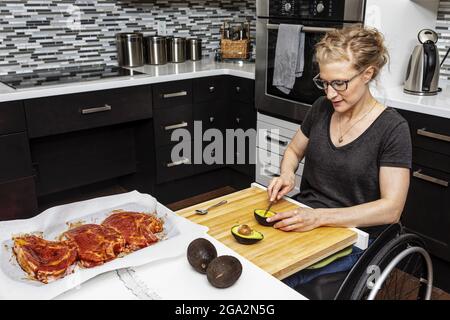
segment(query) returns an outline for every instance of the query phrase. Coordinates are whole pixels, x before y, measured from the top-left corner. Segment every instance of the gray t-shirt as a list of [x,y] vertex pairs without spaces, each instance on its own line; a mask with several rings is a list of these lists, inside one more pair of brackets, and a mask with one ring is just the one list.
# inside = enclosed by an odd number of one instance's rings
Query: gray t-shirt
[[[395,110],[387,107],[372,124],[355,140],[341,147],[335,147],[330,138],[330,123],[334,109],[330,101],[325,97],[321,97],[313,105],[301,125],[301,129],[304,135],[310,139],[305,154],[305,163],[298,200],[314,208],[335,208],[348,207],[373,201],[380,199],[379,170],[381,166],[411,168],[412,156],[411,138],[407,121]],[[383,230],[383,226],[364,228],[373,237]]]

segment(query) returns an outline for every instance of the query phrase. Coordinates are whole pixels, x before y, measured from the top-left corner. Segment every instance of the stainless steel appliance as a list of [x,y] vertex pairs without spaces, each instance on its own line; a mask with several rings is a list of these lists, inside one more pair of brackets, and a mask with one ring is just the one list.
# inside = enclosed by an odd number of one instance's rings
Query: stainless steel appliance
[[[319,90],[314,84],[312,79],[319,71],[314,59],[315,44],[323,37],[324,32],[353,23],[364,23],[365,0],[257,0],[256,81],[256,108],[260,111],[284,117],[291,120],[302,121],[311,104],[319,97],[324,94],[323,90]],[[305,49],[304,53],[305,61],[303,76],[297,78],[293,88],[289,94],[285,94],[271,84],[273,80],[275,53],[279,24],[296,24],[303,25],[303,32],[305,32]]]
[[168,58],[169,62],[179,63],[180,62],[185,62],[186,58],[186,39],[181,37],[174,37],[166,39],[168,40],[169,54],[170,54]]
[[136,67],[144,65],[143,42],[143,33],[120,33],[116,34],[116,42],[118,57],[118,62],[119,66],[124,67]]
[[31,88],[41,86],[50,86],[71,83],[108,79],[120,77],[127,77],[139,75],[143,75],[143,73],[133,70],[114,66],[102,65],[94,65],[90,66],[81,66],[61,68],[49,70],[37,70],[33,72],[0,76],[0,82],[1,82],[15,89],[20,89]]
[[146,60],[146,64],[157,65],[163,65],[167,63],[167,51],[166,38],[162,36],[146,36],[144,39],[145,46]]
[[439,38],[435,31],[428,29],[424,29],[419,32],[418,37],[420,44],[415,47],[410,57],[404,87],[404,92],[409,94],[420,95],[436,95],[439,91],[438,85],[440,69],[439,58],[439,52],[435,44]]
[[187,40],[187,59],[192,60],[194,61],[201,60],[202,56],[202,40],[197,38],[191,38]]

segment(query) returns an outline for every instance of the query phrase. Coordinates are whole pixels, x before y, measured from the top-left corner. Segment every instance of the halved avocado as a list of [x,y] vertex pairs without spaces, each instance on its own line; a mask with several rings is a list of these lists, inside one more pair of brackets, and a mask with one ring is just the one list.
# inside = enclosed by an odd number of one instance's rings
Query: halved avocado
[[267,214],[265,209],[255,209],[254,212],[255,219],[256,219],[258,223],[264,226],[272,226],[277,222],[275,221],[271,222],[267,222],[266,219],[275,215],[276,213],[272,211],[267,211]]
[[231,228],[231,232],[235,238],[239,243],[248,245],[249,244],[253,244],[257,242],[262,240],[264,238],[263,234],[255,230],[254,230],[247,225],[236,225]]

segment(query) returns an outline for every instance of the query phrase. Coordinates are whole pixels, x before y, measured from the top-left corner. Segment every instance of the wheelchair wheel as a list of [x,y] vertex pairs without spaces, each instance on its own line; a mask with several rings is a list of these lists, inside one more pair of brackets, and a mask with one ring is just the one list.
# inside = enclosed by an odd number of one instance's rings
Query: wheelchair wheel
[[388,264],[383,272],[375,283],[367,299],[372,300],[391,299],[389,300],[421,299],[430,300],[431,296],[433,279],[432,263],[429,254],[421,247],[410,247],[400,253]]
[[[428,279],[429,274],[432,272],[426,259],[421,253],[415,252],[411,252],[405,259],[401,259],[386,276],[377,293],[375,299],[387,299],[391,300],[402,299],[425,299],[427,292],[426,290],[427,286],[432,285],[432,278]],[[417,236],[413,234],[403,234],[387,243],[374,257],[366,266],[366,271],[356,282],[350,300],[363,300],[368,298],[372,290],[383,273],[392,262],[396,262],[395,258],[404,251],[412,247],[424,248],[424,242]]]

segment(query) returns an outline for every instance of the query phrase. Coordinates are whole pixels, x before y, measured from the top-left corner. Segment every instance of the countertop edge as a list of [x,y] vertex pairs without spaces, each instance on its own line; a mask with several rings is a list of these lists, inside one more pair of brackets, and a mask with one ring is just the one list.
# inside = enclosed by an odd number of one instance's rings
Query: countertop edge
[[195,71],[177,74],[170,74],[158,76],[146,75],[140,75],[125,79],[103,80],[88,82],[76,83],[45,87],[17,90],[10,88],[3,84],[3,89],[8,91],[0,94],[0,103],[3,102],[22,100],[79,93],[129,87],[134,86],[146,85],[172,81],[184,80],[205,77],[223,75],[228,75],[255,80],[255,73],[244,70],[238,70],[230,68],[216,68],[218,69]]

